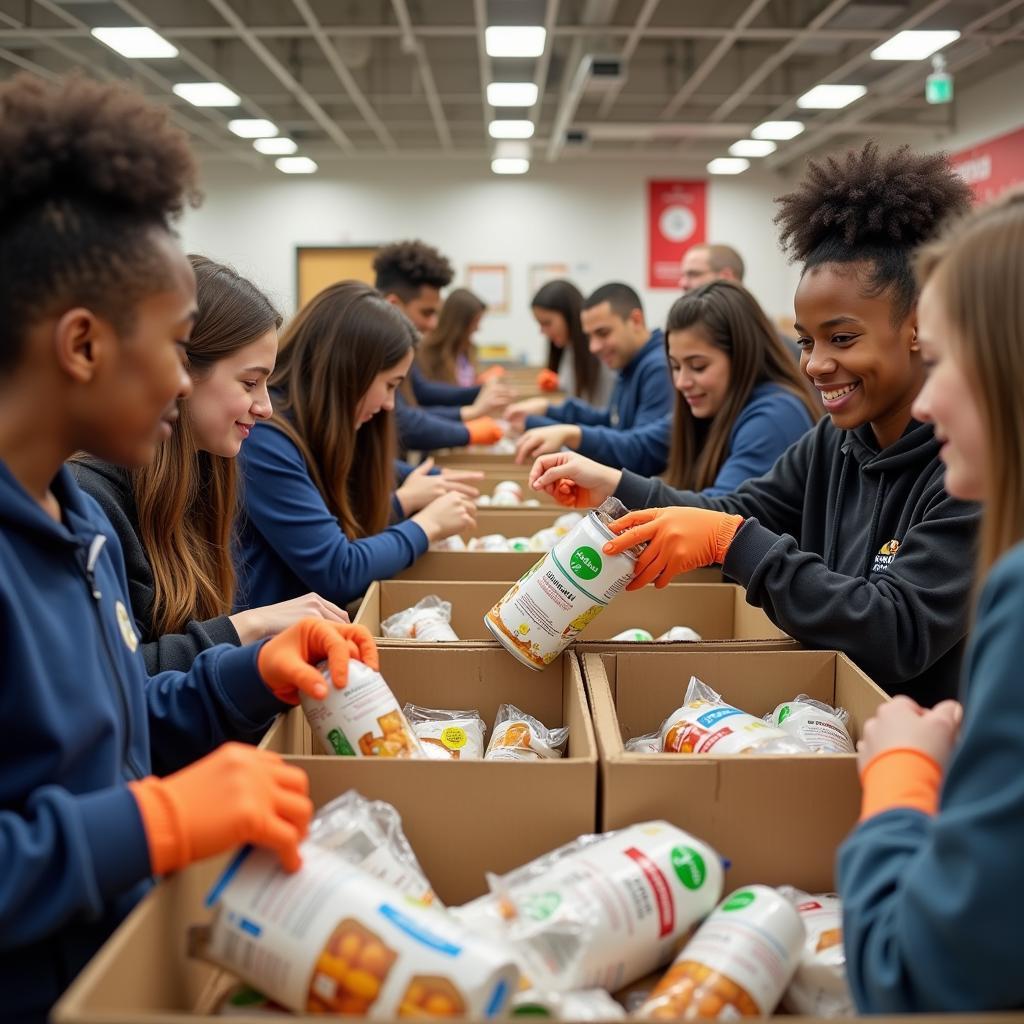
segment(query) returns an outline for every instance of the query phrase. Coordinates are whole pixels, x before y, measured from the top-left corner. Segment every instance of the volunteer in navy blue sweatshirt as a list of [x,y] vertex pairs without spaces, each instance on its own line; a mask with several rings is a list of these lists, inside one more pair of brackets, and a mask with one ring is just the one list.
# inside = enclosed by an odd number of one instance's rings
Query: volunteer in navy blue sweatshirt
[[598,409],[575,397],[551,406],[545,398],[528,399],[510,406],[505,414],[512,425],[526,429],[517,446],[517,461],[523,463],[545,452],[555,452],[566,446],[605,464],[616,464],[615,444],[619,434],[665,420],[672,413],[673,389],[666,362],[664,335],[660,329],[648,332],[639,296],[628,284],[612,283],[599,288],[584,301],[581,316],[582,327],[589,340],[590,349],[606,367],[618,373],[607,409]]
[[919,307],[919,339],[930,376],[915,404],[915,417],[935,425],[949,494],[984,503],[977,569],[981,587],[966,658],[960,705],[950,700],[928,712],[903,698],[882,706],[863,731],[858,748],[863,788],[862,821],[840,850],[837,874],[844,910],[844,939],[850,987],[859,1011],[884,1014],[1024,1010],[1019,888],[1024,836],[1024,689],[1020,680],[1024,653],[1024,420],[1020,395],[1024,369],[1021,297],[1024,293],[1024,197],[1019,193],[971,216],[923,254],[917,270],[924,282]]
[[314,665],[326,657],[335,685],[344,686],[350,649],[374,664],[376,648],[365,629],[305,619],[259,646],[215,646],[199,655],[190,671],[147,676],[131,614],[125,568],[116,534],[94,500],[81,491],[63,462],[80,448],[115,463],[137,468],[152,459],[191,383],[181,358],[196,311],[196,279],[169,226],[195,191],[195,166],[184,135],[135,91],[78,77],[50,83],[22,75],[0,86],[0,446],[0,718],[6,725],[0,756],[0,1016],[8,1022],[43,1022],[55,1000],[157,877],[248,842],[274,849],[287,870],[295,870],[312,811],[306,775],[270,752],[225,740],[254,740],[277,712],[297,702],[298,689],[323,697],[328,688]]
[[[934,233],[943,219],[967,209],[971,192],[940,155],[917,156],[904,147],[884,156],[870,143],[865,148],[812,165],[796,191],[780,199],[783,242],[805,266],[794,300],[805,374],[820,393],[828,417],[784,453],[767,475],[743,483],[733,494],[713,498],[624,472],[614,493],[633,511],[612,528],[622,532],[611,551],[645,540],[631,589],[653,582],[663,585],[680,572],[717,563],[782,630],[808,646],[844,651],[890,693],[906,693],[928,706],[955,694],[968,619],[971,562],[979,512],[976,506],[947,495],[934,430],[914,419],[910,409],[924,379],[915,315],[916,287],[910,262],[914,249]],[[571,500],[600,500],[609,493],[606,479],[573,472],[570,480],[557,461],[571,456],[546,456],[534,470],[534,486]]]
[[[388,579],[406,568],[434,542],[473,526],[475,507],[463,488],[423,467],[405,479],[397,495],[407,519],[394,523],[395,449],[392,409],[412,362],[419,337],[408,319],[369,285],[348,281],[327,287],[307,304],[286,327],[276,368],[270,384],[275,414],[251,435],[238,460],[243,475],[241,528],[236,554],[237,608],[258,607],[290,599],[311,590],[342,606],[362,594],[373,580]],[[426,489],[418,501],[402,501],[411,480]],[[439,485],[445,493],[430,498]]]

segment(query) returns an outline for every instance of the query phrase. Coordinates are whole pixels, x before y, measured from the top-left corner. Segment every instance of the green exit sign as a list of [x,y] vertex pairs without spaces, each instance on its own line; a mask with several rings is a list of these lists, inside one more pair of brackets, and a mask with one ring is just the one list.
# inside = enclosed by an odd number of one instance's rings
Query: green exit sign
[[952,103],[954,89],[952,76],[945,72],[936,72],[928,75],[926,81],[925,96],[927,103],[935,105]]

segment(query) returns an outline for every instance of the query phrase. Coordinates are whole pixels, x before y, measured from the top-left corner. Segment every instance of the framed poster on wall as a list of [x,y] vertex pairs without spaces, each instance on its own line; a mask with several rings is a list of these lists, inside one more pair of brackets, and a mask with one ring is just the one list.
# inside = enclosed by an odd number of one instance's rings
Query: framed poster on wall
[[542,286],[550,281],[569,277],[570,269],[568,264],[557,262],[539,263],[530,264],[528,271],[528,278],[529,298],[531,299]]
[[489,313],[507,313],[509,309],[509,269],[507,264],[469,264],[467,268],[466,287],[480,298],[486,305]]
[[706,183],[702,181],[670,180],[652,180],[647,182],[648,258],[648,287],[652,289],[666,289],[679,290],[680,262],[685,251],[693,245],[706,240]]

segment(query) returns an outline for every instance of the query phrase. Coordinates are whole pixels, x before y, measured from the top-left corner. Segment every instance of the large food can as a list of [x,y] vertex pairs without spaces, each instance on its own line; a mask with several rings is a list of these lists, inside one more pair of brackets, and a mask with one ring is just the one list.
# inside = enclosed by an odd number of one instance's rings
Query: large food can
[[603,546],[616,537],[606,523],[625,514],[627,509],[616,499],[610,498],[574,527],[507,592],[485,616],[484,623],[497,640],[520,661],[536,670],[541,670],[553,661],[626,586],[633,577],[639,547],[616,555],[606,555]]

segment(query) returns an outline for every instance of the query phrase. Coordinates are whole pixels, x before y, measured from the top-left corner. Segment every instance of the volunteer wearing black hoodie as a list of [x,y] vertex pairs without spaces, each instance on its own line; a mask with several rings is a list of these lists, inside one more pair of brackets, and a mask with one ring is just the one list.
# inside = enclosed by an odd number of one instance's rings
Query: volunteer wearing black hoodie
[[978,508],[947,496],[934,428],[913,419],[910,408],[925,379],[916,333],[916,287],[909,259],[915,247],[935,233],[945,219],[969,208],[970,191],[941,155],[918,156],[903,147],[885,156],[871,142],[860,151],[811,164],[799,189],[779,199],[782,243],[805,266],[794,301],[805,373],[821,394],[828,417],[784,454],[767,475],[747,482],[727,497],[709,498],[618,470],[580,471],[583,461],[565,454],[542,457],[531,472],[534,487],[583,505],[613,493],[634,511],[612,527],[621,535],[604,549],[609,553],[646,540],[630,590],[654,581],[663,587],[678,572],[719,562],[727,575],[746,587],[748,602],[761,607],[778,626],[807,646],[844,651],[891,693],[904,693],[929,706],[956,693],[967,616]]
[[43,1021],[56,998],[157,876],[248,842],[275,850],[287,870],[299,867],[299,845],[312,814],[307,777],[274,754],[225,739],[252,739],[275,713],[297,702],[298,689],[323,697],[328,689],[314,665],[327,658],[335,685],[344,686],[350,649],[375,662],[373,642],[361,627],[306,618],[260,646],[217,646],[200,654],[190,672],[147,676],[128,607],[128,587],[118,538],[96,503],[79,488],[63,462],[79,449],[126,466],[144,465],[169,433],[177,398],[191,390],[181,357],[195,314],[195,277],[169,226],[194,191],[194,164],[183,135],[168,125],[167,115],[121,85],[100,84],[78,77],[49,84],[22,74],[0,86],[0,577],[0,720],[6,725],[0,755],[0,1016],[5,1021]]

